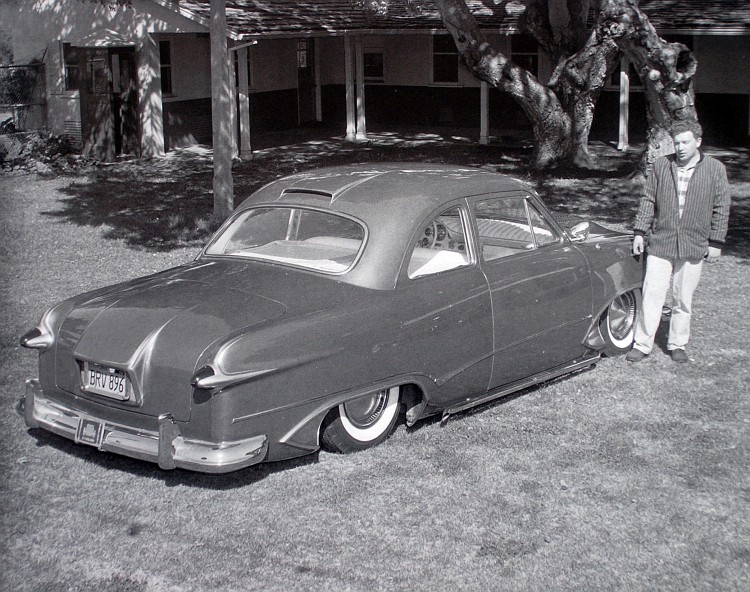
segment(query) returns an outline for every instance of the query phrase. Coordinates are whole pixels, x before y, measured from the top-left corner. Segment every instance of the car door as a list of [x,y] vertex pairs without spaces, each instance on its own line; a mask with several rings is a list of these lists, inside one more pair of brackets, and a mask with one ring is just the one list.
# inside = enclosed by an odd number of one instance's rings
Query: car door
[[470,223],[466,202],[461,205],[442,208],[425,221],[405,256],[404,265],[391,305],[391,314],[395,321],[396,333],[389,338],[392,359],[410,372],[429,378],[436,388],[429,395],[432,405],[439,406],[486,392],[492,368],[492,346],[493,340],[490,295],[484,274],[478,265],[477,257],[467,237],[467,229]]
[[549,213],[528,194],[514,194],[492,197],[479,197],[472,200],[471,205],[478,242],[477,250],[481,266],[490,288],[493,324],[493,364],[490,388],[502,386],[570,361],[586,351],[582,343],[591,318],[591,296],[590,273],[585,259],[552,221]]

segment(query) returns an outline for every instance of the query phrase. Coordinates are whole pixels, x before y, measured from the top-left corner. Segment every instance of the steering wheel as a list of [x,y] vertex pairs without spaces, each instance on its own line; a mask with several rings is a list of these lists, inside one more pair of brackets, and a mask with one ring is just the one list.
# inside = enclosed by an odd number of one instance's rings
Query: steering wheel
[[437,225],[434,220],[429,226],[425,228],[424,233],[425,238],[427,238],[430,244],[426,248],[430,249],[433,248],[437,240]]

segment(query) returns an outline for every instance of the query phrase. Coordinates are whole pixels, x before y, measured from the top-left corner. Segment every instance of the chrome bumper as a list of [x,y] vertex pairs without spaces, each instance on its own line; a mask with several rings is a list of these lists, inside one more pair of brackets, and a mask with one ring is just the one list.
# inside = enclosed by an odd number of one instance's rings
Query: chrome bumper
[[267,436],[261,435],[243,440],[218,443],[187,439],[180,434],[179,427],[168,413],[158,417],[158,431],[139,429],[113,423],[87,415],[60,403],[52,401],[45,397],[37,379],[27,379],[23,408],[25,423],[30,428],[41,428],[78,442],[79,424],[82,419],[97,422],[102,426],[102,434],[98,449],[157,463],[161,469],[181,468],[208,473],[225,473],[241,469],[264,461],[268,447]]

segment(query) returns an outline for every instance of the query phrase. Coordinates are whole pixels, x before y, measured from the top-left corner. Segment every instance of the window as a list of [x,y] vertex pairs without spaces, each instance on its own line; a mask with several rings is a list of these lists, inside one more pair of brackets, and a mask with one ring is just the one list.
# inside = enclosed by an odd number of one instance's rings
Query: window
[[365,80],[384,82],[384,57],[382,51],[365,51],[363,55],[364,74]]
[[172,77],[171,49],[170,45],[170,41],[166,40],[159,41],[160,64],[161,84],[162,93],[168,95],[173,94]]
[[251,208],[237,216],[206,250],[207,255],[218,255],[261,260],[296,266],[328,273],[343,273],[353,266],[365,241],[365,230],[361,224],[349,218],[321,211],[286,207]]
[[307,68],[309,64],[309,57],[308,44],[306,40],[302,40],[297,42],[297,54],[298,68]]
[[452,37],[447,35],[434,35],[433,38],[433,83],[458,83],[459,58],[459,54]]
[[454,207],[445,211],[425,224],[410,258],[407,272],[408,278],[416,278],[421,276],[434,274],[464,266],[470,264],[470,258],[466,248],[464,225],[459,207]]
[[519,66],[524,68],[535,76],[538,76],[539,67],[538,50],[538,43],[531,35],[525,34],[520,35],[515,35],[511,37],[511,59]]
[[523,197],[510,197],[478,201],[474,206],[481,249],[482,258],[488,261],[509,256],[559,242],[559,238],[553,229],[537,210]]
[[78,48],[72,47],[70,43],[63,43],[64,80],[65,90],[78,90],[80,87],[80,72],[78,58],[79,60]]

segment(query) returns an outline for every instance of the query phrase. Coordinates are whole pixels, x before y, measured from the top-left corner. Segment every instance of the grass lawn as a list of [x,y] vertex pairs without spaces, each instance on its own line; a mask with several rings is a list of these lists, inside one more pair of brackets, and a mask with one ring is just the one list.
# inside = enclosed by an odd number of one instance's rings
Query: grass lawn
[[[213,227],[210,160],[204,153],[187,151],[148,163],[92,166],[75,176],[0,178],[1,289],[0,316],[0,590],[38,592],[98,590],[112,592],[178,591],[567,590],[750,590],[750,362],[748,358],[750,263],[750,166],[747,150],[708,148],[728,165],[734,200],[728,249],[718,264],[707,265],[696,297],[690,365],[675,365],[660,348],[636,368],[620,358],[603,359],[596,367],[440,422],[430,420],[407,430],[402,424],[382,446],[354,455],[317,454],[297,461],[263,465],[240,472],[216,476],[161,470],[155,465],[104,453],[38,430],[28,431],[16,410],[25,378],[36,376],[36,354],[18,347],[18,336],[36,323],[43,310],[66,296],[190,261]],[[600,144],[601,168],[584,174],[530,176],[525,169],[528,152],[417,135],[396,138],[381,133],[369,144],[346,145],[338,139],[265,147],[260,143],[254,161],[234,165],[238,201],[269,180],[296,170],[346,162],[397,160],[462,163],[507,172],[531,182],[551,207],[629,227],[638,202],[637,186],[628,176],[633,159]]]

